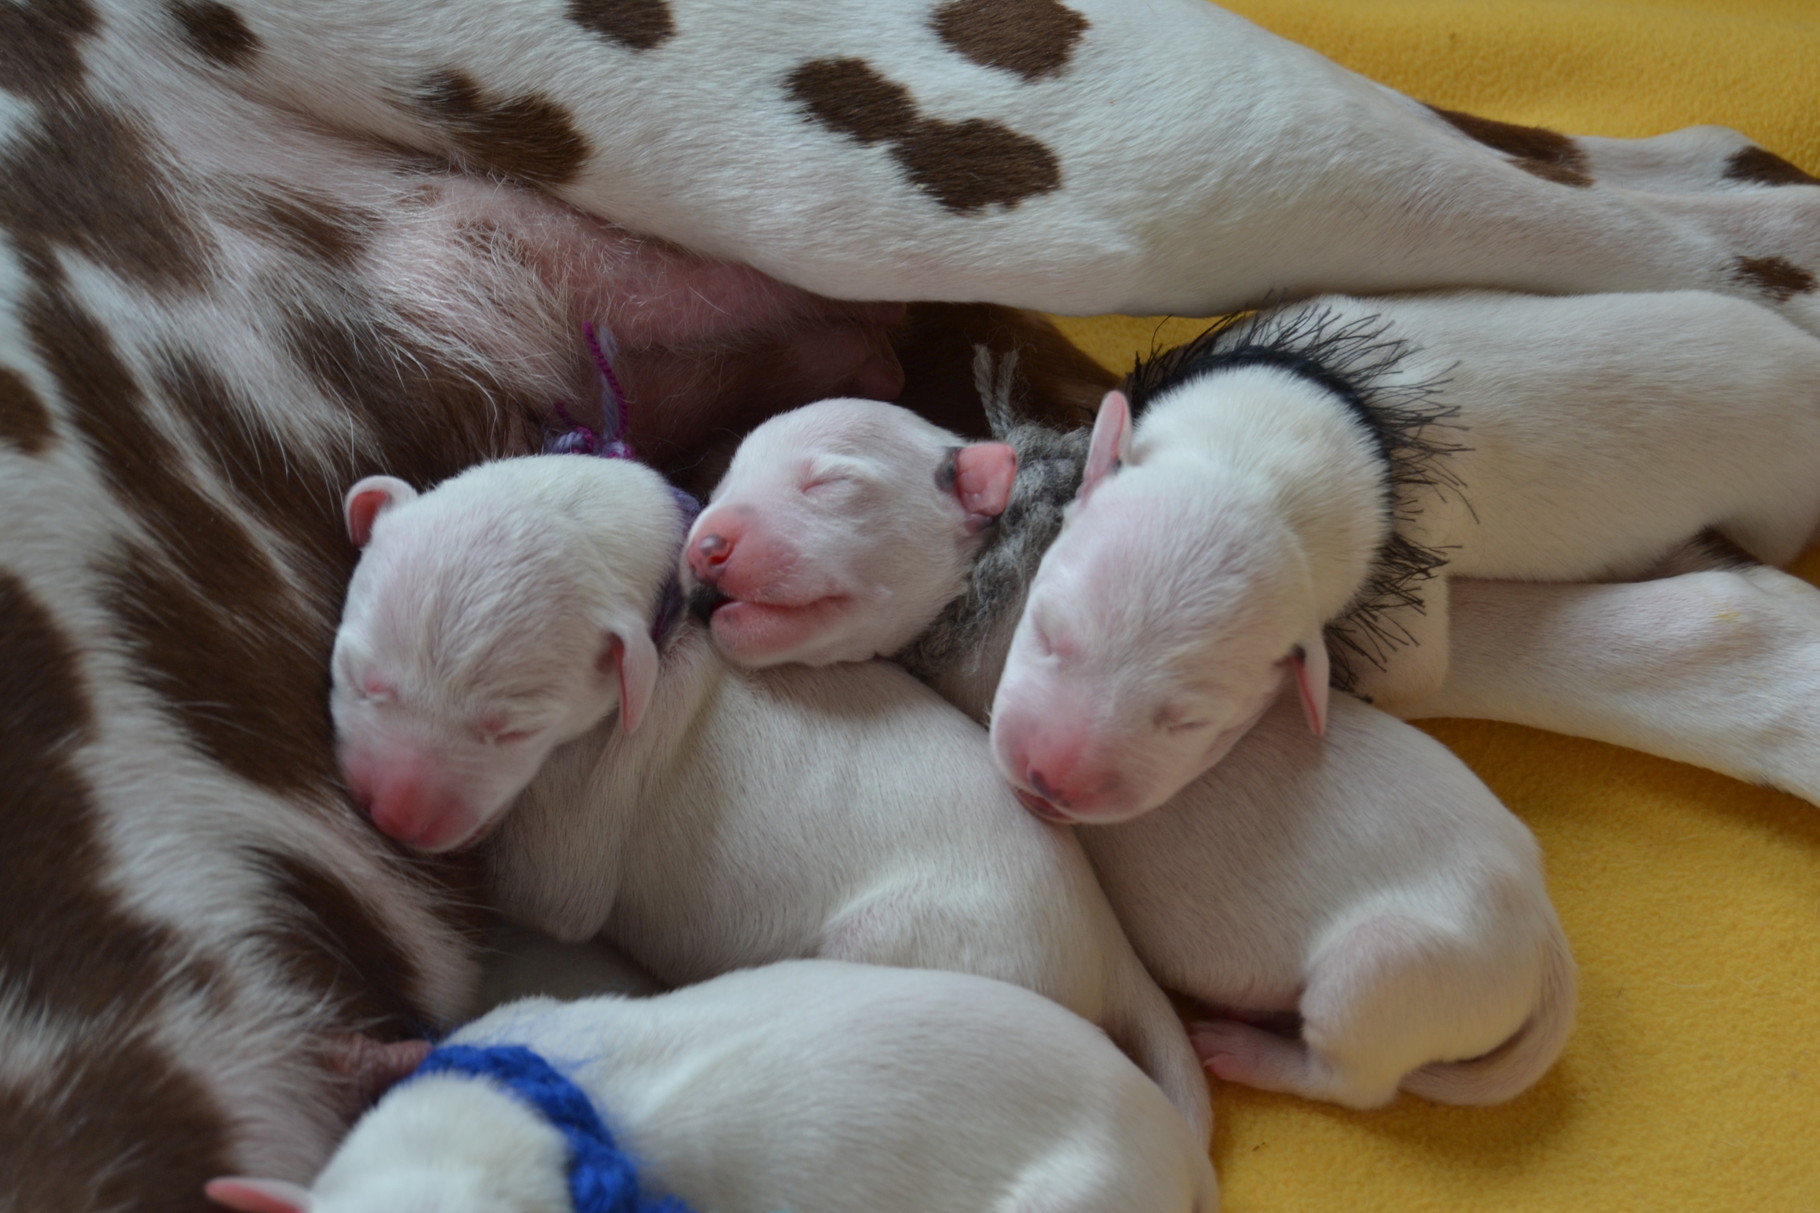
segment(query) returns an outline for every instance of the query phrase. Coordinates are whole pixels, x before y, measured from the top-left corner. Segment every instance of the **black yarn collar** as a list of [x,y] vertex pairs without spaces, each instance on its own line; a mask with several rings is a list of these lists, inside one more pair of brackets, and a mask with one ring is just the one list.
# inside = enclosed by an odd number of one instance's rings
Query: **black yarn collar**
[[1263,367],[1281,370],[1319,386],[1366,430],[1381,457],[1383,500],[1391,525],[1353,602],[1326,627],[1335,686],[1348,691],[1357,680],[1357,660],[1383,669],[1391,652],[1415,641],[1396,618],[1396,609],[1425,610],[1420,588],[1448,562],[1444,552],[1409,541],[1400,528],[1420,514],[1414,489],[1424,488],[1463,497],[1463,486],[1444,456],[1469,449],[1436,431],[1461,431],[1457,406],[1446,402],[1446,375],[1413,383],[1395,381],[1418,348],[1392,335],[1390,323],[1377,314],[1346,320],[1325,304],[1275,306],[1222,319],[1187,344],[1139,359],[1123,384],[1135,418],[1157,396],[1185,385],[1239,369]]

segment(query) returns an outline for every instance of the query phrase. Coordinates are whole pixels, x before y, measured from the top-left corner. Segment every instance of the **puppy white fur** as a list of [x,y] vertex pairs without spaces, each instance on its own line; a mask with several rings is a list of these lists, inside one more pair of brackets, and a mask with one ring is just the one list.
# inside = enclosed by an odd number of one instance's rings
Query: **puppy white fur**
[[[645,1193],[677,1196],[702,1213],[846,1213],[858,1209],[892,1213],[1214,1213],[1218,1201],[1207,1153],[1158,1090],[1090,1024],[1024,989],[968,975],[800,960],[732,974],[646,1000],[605,996],[572,1003],[532,998],[506,1005],[450,1036],[454,1045],[530,1047],[588,1094],[619,1148],[635,1158]],[[360,1122],[309,1191],[270,1181],[223,1180],[209,1186],[216,1198],[252,1213],[386,1213],[433,1208],[442,1213],[570,1213],[565,1140],[531,1105],[486,1080],[438,1073],[397,1087]]]
[[[1602,740],[1773,786],[1820,803],[1820,740],[1806,691],[1820,682],[1820,591],[1788,574],[1697,542],[1681,549],[1648,581],[1601,584],[1451,580],[1449,591],[1450,660],[1445,683],[1434,695],[1396,707],[1404,718],[1459,716],[1498,720]],[[990,532],[974,524],[943,471],[953,452],[977,445],[894,406],[862,401],[826,401],[777,416],[748,435],[692,532],[684,577],[729,593],[708,595],[716,646],[733,661],[750,666],[892,655],[935,615],[928,603],[957,599]],[[974,718],[986,720],[1023,600],[1019,598],[960,634],[963,608],[930,655],[927,632],[908,655],[919,676]],[[801,490],[823,442],[832,440],[850,425],[843,446],[863,432],[870,443],[848,506],[835,511]],[[792,585],[836,587],[807,625],[760,630],[723,627],[729,606],[749,594],[786,619],[797,604]],[[734,516],[742,539],[701,576],[698,544]],[[1073,490],[1047,481],[1065,475],[1058,465],[1042,482],[1050,494]],[[892,525],[902,518],[932,519],[919,532]],[[948,640],[972,642],[962,655]]]
[[[1506,1100],[1535,1082],[1564,1046],[1576,1002],[1573,964],[1544,884],[1540,854],[1530,834],[1451,753],[1413,728],[1343,696],[1331,705],[1325,744],[1308,733],[1294,704],[1278,704],[1235,746],[1230,760],[1188,785],[1163,809],[1126,824],[1081,830],[1078,835],[1142,958],[1161,982],[1226,1012],[1195,1035],[1210,1068],[1223,1078],[1360,1107],[1384,1104],[1401,1088],[1451,1103]],[[900,467],[903,474],[873,481],[861,495],[886,518],[916,516],[907,498],[947,496],[929,472],[933,449],[918,421],[904,418],[901,451],[875,451],[876,468]],[[799,536],[797,494],[783,493],[735,459],[722,499],[741,503],[746,538],[761,553]],[[862,430],[875,436],[900,410],[844,402],[773,420],[751,452],[787,450],[789,438],[825,437],[832,416],[868,414]],[[877,651],[913,620],[853,610],[838,623],[846,645]],[[841,553],[804,550],[789,568],[812,562],[820,575],[838,582]],[[1246,1021],[1298,1017],[1301,1038],[1289,1040]],[[974,543],[952,524],[933,540],[965,558]],[[855,513],[846,524],[862,540],[869,518]],[[1003,652],[970,663],[992,675]],[[762,590],[760,567],[745,571]]]
[[1641,582],[1589,585],[1455,581],[1450,588],[1451,657],[1446,681],[1436,694],[1401,708],[1404,718],[1478,716],[1583,736],[1698,765],[1820,803],[1820,723],[1814,711],[1814,688],[1820,688],[1820,589],[1780,569],[1733,562]]
[[422,498],[400,480],[373,476],[355,485],[346,498],[350,534],[362,547],[333,651],[331,704],[344,776],[381,830],[421,850],[440,851],[471,843],[521,789],[553,747],[586,731],[617,706],[629,731],[649,701],[658,666],[650,622],[685,527],[680,508],[660,475],[636,463],[562,455],[498,461],[472,468]]
[[[395,688],[362,727],[389,737],[395,717],[422,746],[463,753],[468,717],[438,706],[491,701],[475,689],[512,672],[515,702],[535,703],[557,737],[588,729],[568,745],[543,745],[541,768],[506,746],[476,747],[472,780],[488,794],[462,801],[463,841],[504,823],[491,854],[495,902],[508,917],[571,941],[602,935],[661,981],[675,986],[746,966],[808,955],[972,972],[1028,986],[1104,1027],[1162,1086],[1198,1131],[1209,1127],[1206,1084],[1175,1015],[1132,951],[1074,839],[1023,814],[993,769],[983,731],[901,670],[884,663],[746,673],[725,666],[702,630],[685,621],[667,641],[640,729],[630,734],[613,721],[612,678],[597,667],[612,646],[602,636],[648,636],[657,590],[677,556],[681,529],[662,482],[633,466],[570,455],[499,463],[490,476],[463,475],[397,510],[402,519],[447,495],[433,528],[375,527],[363,567],[383,545],[395,550],[351,591],[348,618],[413,620],[391,647],[369,628],[365,655]],[[551,478],[596,499],[576,515],[599,520],[594,527],[531,529],[535,563],[512,552],[522,532],[500,532],[499,516],[538,508],[521,484]],[[595,528],[611,526],[631,549],[611,564],[599,558]],[[561,590],[577,565],[591,565],[600,602]],[[514,667],[520,636],[535,638],[535,653]]]
[[837,399],[814,403],[775,417],[748,433],[688,536],[685,571],[712,612],[710,623],[717,647],[740,664],[753,668],[788,662],[818,665],[891,654],[915,637],[964,584],[980,534],[1004,510],[1016,464],[1009,447],[1001,443],[972,444],[900,408],[865,400]]
[[[1395,718],[1340,695],[1332,704],[1324,741],[1308,732],[1296,703],[1277,702],[1221,763],[1156,811],[1115,826],[1083,829],[1080,836],[1128,933],[1156,979],[1226,1013],[1196,1027],[1195,1042],[1212,1073],[1228,1080],[1358,1107],[1380,1106],[1402,1089],[1440,1102],[1474,1104],[1508,1100],[1537,1081],[1567,1043],[1575,1007],[1575,969],[1544,881],[1541,853],[1528,829],[1444,746]],[[1299,1039],[1285,1038],[1256,1023],[1287,1014],[1300,1017]]]
[[992,713],[996,752],[1009,779],[1077,816],[1123,816],[1152,809],[1219,758],[1309,657],[1303,684],[1317,728],[1326,679],[1314,677],[1324,624],[1346,627],[1370,594],[1371,569],[1391,531],[1445,563],[1432,577],[1405,585],[1420,604],[1377,605],[1375,650],[1351,664],[1358,691],[1395,710],[1435,694],[1447,678],[1449,577],[1579,581],[1640,576],[1678,544],[1710,527],[1762,561],[1784,562],[1801,550],[1820,512],[1820,341],[1751,303],[1700,293],[1549,298],[1474,293],[1395,299],[1324,298],[1283,311],[1283,324],[1317,312],[1412,347],[1377,382],[1391,391],[1428,385],[1435,418],[1419,436],[1451,449],[1431,456],[1429,482],[1391,487],[1379,440],[1331,386],[1306,373],[1258,365],[1211,371],[1158,394],[1128,440],[1119,396],[1104,410],[1081,499],[1036,576]]

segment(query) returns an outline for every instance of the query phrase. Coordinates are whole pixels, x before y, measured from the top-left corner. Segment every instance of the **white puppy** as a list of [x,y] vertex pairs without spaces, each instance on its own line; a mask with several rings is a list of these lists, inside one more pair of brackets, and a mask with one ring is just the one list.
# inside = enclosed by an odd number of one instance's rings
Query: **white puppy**
[[[682,529],[668,490],[654,474],[630,464],[571,455],[508,461],[454,479],[414,501],[381,500],[348,602],[342,647],[361,656],[335,677],[383,682],[391,695],[367,699],[360,741],[383,770],[385,737],[441,753],[474,754],[464,796],[427,833],[400,839],[425,850],[475,838],[504,821],[491,856],[496,905],[513,919],[571,941],[602,935],[672,986],[767,961],[814,956],[973,972],[1031,987],[1104,1027],[1160,1083],[1199,1131],[1209,1126],[1206,1084],[1178,1021],[1130,948],[1074,839],[1025,815],[996,775],[983,731],[901,670],[884,663],[746,674],[726,667],[702,630],[685,621],[663,643],[661,678],[622,677],[624,699],[644,716],[635,734],[615,723],[615,663],[629,669],[679,551]],[[540,527],[529,484],[570,481],[574,517],[595,520],[587,527]],[[446,703],[523,712],[491,743]],[[601,527],[627,547],[609,562],[598,556]],[[582,566],[601,598],[576,597],[568,588]],[[366,620],[411,620],[411,628],[381,634]],[[514,750],[509,735],[554,721]],[[548,742],[588,730],[569,745]],[[394,819],[374,806],[381,829]]]
[[626,732],[635,728],[653,692],[658,658],[650,627],[687,522],[661,475],[631,461],[548,455],[481,464],[423,496],[392,477],[368,477],[348,491],[346,513],[350,535],[363,550],[350,584],[333,656],[331,703],[343,776],[382,831],[421,850],[443,851],[470,843],[520,790],[555,746],[584,732],[617,706]]
[[[1079,482],[1087,435],[1006,424],[1017,450],[1009,467],[1001,443],[975,444],[896,407],[866,401],[824,401],[775,417],[749,434],[690,534],[684,577],[722,652],[745,666],[893,656],[976,719],[986,719],[1031,573]],[[1820,591],[1788,574],[1698,542],[1676,553],[1658,579],[1610,585],[1457,580],[1449,591],[1450,662],[1445,683],[1434,695],[1396,708],[1405,718],[1459,716],[1506,721],[1610,742],[1774,786],[1820,803],[1820,740],[1805,688],[1820,685]],[[862,434],[868,444],[842,500],[802,491],[826,444],[850,448]],[[760,600],[776,627],[736,627],[734,605]],[[973,463],[973,507],[961,501],[947,467]],[[980,526],[977,514],[1001,500],[1005,522]],[[920,531],[897,525],[899,519],[923,519]]]
[[[361,1121],[309,1190],[271,1180],[223,1179],[208,1185],[214,1199],[251,1213],[589,1213],[570,1197],[577,1161],[590,1159],[519,1087],[498,1081],[494,1065],[535,1073],[550,1091],[585,1102],[606,1132],[584,1129],[589,1152],[610,1146],[635,1161],[638,1186],[653,1196],[675,1196],[702,1213],[1026,1213],[1214,1213],[1218,1201],[1207,1153],[1158,1090],[1090,1024],[1016,986],[959,974],[801,960],[744,971],[652,999],[601,997],[570,1003],[534,998],[506,1005],[453,1034],[426,1073],[395,1088]],[[493,1051],[515,1047],[532,1051],[537,1059]]]
[[[1342,695],[1332,703],[1325,743],[1308,732],[1298,706],[1284,699],[1272,707],[1219,767],[1192,782],[1159,810],[1124,823],[1079,832],[1103,884],[1144,963],[1165,987],[1194,995],[1224,1014],[1195,1028],[1195,1044],[1212,1072],[1225,1079],[1363,1108],[1388,1102],[1399,1089],[1442,1102],[1473,1104],[1507,1100],[1532,1085],[1557,1058],[1571,1030],[1576,998],[1575,967],[1545,885],[1541,853],[1528,829],[1445,746],[1397,719]],[[1299,1037],[1271,1031],[1284,1020],[1299,1021]]]
[[693,606],[708,618],[717,646],[740,664],[755,668],[788,662],[818,665],[892,654],[915,638],[966,583],[983,533],[1006,510],[1017,468],[1017,458],[1005,443],[970,443],[902,408],[867,400],[835,399],[804,406],[772,419],[748,433],[688,536],[686,559]]
[[[1293,707],[1279,706],[1237,745],[1230,761],[1184,788],[1166,808],[1135,821],[1079,834],[1139,953],[1164,985],[1204,1000],[1228,1016],[1201,1026],[1196,1039],[1211,1069],[1224,1078],[1362,1107],[1382,1104],[1402,1088],[1449,1103],[1491,1102],[1511,1097],[1538,1079],[1566,1042],[1575,1002],[1572,961],[1544,885],[1540,855],[1531,835],[1459,761],[1430,737],[1344,696],[1332,705],[1326,745],[1307,733]],[[1077,479],[1085,444],[1023,426],[1008,434],[1024,463],[995,533],[982,541],[947,478],[931,474],[958,441],[887,405],[835,400],[769,421],[738,454],[715,500],[743,529],[729,556],[744,585],[775,601],[761,558],[781,559],[784,583],[808,567],[826,584],[868,583],[877,601],[911,603],[929,597],[923,587],[895,597],[875,558],[851,574],[841,563],[872,534],[871,518],[945,517],[922,543],[974,562],[966,585],[948,584],[952,602],[919,618],[930,631],[910,648],[933,678],[976,706],[986,703],[1027,583]],[[840,546],[817,550],[802,541],[821,533],[800,518],[820,506],[753,467],[750,458],[784,456],[786,469],[816,467],[821,443],[842,425],[874,442],[865,483],[853,489]],[[835,629],[849,652],[879,651],[920,620],[852,608],[812,620]],[[692,532],[690,555],[723,525],[710,509]],[[1300,1018],[1299,1041],[1250,1024]],[[806,626],[797,640],[801,651],[820,652]],[[927,574],[906,562],[904,575],[920,583]],[[879,442],[895,425],[900,441]]]
[[1762,561],[1783,562],[1798,553],[1820,517],[1820,342],[1759,306],[1700,293],[1550,298],[1476,293],[1403,299],[1322,298],[1231,327],[1140,367],[1130,382],[1135,406],[1149,405],[1129,438],[1123,396],[1111,393],[1096,428],[1080,500],[1037,574],[994,704],[993,735],[1000,764],[1014,784],[1075,815],[1129,814],[1154,808],[1221,757],[1291,679],[1296,682],[1318,733],[1327,686],[1325,628],[1352,686],[1395,710],[1435,694],[1447,676],[1449,576],[1574,581],[1641,576],[1677,545],[1711,528]]

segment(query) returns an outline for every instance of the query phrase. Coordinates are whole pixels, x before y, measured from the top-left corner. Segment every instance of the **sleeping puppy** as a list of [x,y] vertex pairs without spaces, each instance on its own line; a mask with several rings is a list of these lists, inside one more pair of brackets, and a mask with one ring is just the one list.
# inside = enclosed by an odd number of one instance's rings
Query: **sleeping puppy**
[[568,1003],[538,997],[508,1004],[451,1034],[419,1075],[394,1088],[357,1126],[309,1190],[272,1180],[218,1179],[207,1187],[214,1199],[246,1213],[368,1213],[433,1208],[450,1213],[571,1213],[584,1203],[571,1195],[625,1180],[602,1160],[625,1166],[650,1198],[677,1197],[690,1208],[717,1213],[982,1213],[1215,1213],[1218,1200],[1206,1151],[1158,1090],[1092,1026],[1025,989],[968,975],[798,960],[734,973],[649,999],[604,996]]
[[[1089,432],[1018,423],[1001,407],[993,421],[1002,441],[976,443],[902,411],[865,401],[824,401],[774,419],[750,433],[691,534],[683,580],[723,654],[747,666],[893,656],[976,719],[987,719],[1029,580],[1078,492]],[[1407,719],[1449,716],[1498,720],[1600,740],[1707,768],[1820,802],[1820,739],[1806,689],[1820,685],[1820,590],[1706,535],[1675,549],[1644,581],[1598,584],[1451,580],[1447,679],[1432,695],[1393,707]],[[846,468],[847,482],[811,493],[812,469],[833,458]]]
[[[1545,888],[1540,855],[1531,835],[1444,746],[1383,713],[1341,696],[1331,706],[1325,744],[1308,733],[1290,702],[1273,707],[1220,767],[1187,786],[1164,808],[1127,823],[1078,833],[1140,956],[1164,985],[1200,999],[1219,1014],[1197,1028],[1196,1043],[1212,1072],[1227,1079],[1365,1108],[1389,1101],[1400,1088],[1445,1102],[1482,1103],[1511,1098],[1538,1079],[1565,1045],[1575,1002],[1574,966]],[[720,577],[784,612],[798,585],[819,583],[839,603],[886,603],[887,608],[818,609],[768,632],[720,626],[725,606],[714,612],[716,640],[769,662],[791,653],[765,644],[792,635],[798,652],[885,652],[906,630],[926,629],[903,653],[976,712],[987,704],[1029,581],[1078,481],[1087,437],[1000,424],[1008,444],[968,445],[891,406],[846,400],[817,403],[768,422],[746,442],[691,534],[687,558],[695,577]],[[840,544],[817,550],[805,514],[822,509],[815,496],[787,487],[824,475],[835,459],[854,482],[830,512]],[[951,601],[930,610],[929,568],[962,568],[944,585]],[[865,553],[873,516],[884,519],[890,553]],[[903,538],[904,519],[938,518],[931,533]],[[1287,1022],[1300,1024],[1295,1039],[1266,1029]],[[820,646],[813,629],[826,624],[836,639]],[[1044,817],[1058,816],[1035,797],[1027,805]],[[897,568],[910,580],[900,591],[890,580]],[[975,521],[997,511],[989,535]],[[781,575],[767,580],[766,557]]]
[[354,787],[367,789],[374,824],[420,850],[462,847],[499,828],[490,855],[495,901],[507,916],[569,941],[604,936],[660,981],[675,986],[755,964],[811,956],[972,972],[1031,987],[1101,1026],[1159,1082],[1198,1132],[1209,1128],[1206,1084],[1178,1021],[1130,948],[1073,837],[1025,815],[995,774],[983,730],[889,663],[743,673],[722,663],[704,631],[665,607],[684,528],[682,510],[659,475],[631,462],[559,454],[497,462],[470,470],[418,498],[396,485],[357,485],[349,496],[350,530],[366,542],[349,594],[334,670],[339,738]]
[[1141,365],[1126,383],[1139,419],[1132,429],[1123,393],[1110,393],[1097,423],[1080,495],[1036,574],[991,717],[995,748],[1008,779],[1067,813],[1098,818],[1147,811],[1215,763],[1286,686],[1295,687],[1318,734],[1327,693],[1330,644],[1341,684],[1393,709],[1409,710],[1444,687],[1451,650],[1447,588],[1453,578],[1575,582],[1641,578],[1679,546],[1710,530],[1761,562],[1784,563],[1804,548],[1820,519],[1820,340],[1748,301],[1695,292],[1546,298],[1477,292],[1398,298],[1327,297],[1242,319]]

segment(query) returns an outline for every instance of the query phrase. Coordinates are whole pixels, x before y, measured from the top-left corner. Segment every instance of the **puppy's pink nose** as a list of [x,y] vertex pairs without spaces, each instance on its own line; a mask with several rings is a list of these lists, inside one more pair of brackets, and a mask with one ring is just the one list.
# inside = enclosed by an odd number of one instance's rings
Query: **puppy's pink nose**
[[428,772],[407,763],[397,768],[385,770],[373,781],[367,794],[361,797],[374,824],[381,832],[408,845],[437,845],[458,825],[465,814],[462,807]]
[[1051,785],[1041,770],[1032,768],[1027,774],[1026,781],[1031,789],[1045,799],[1063,808],[1069,803],[1067,794]]
[[699,537],[689,546],[688,561],[692,570],[698,578],[709,583],[716,580],[733,551],[735,541],[718,533],[710,533]]
[[[1013,737],[1007,749],[1008,767],[1014,781],[1033,795],[1023,798],[1025,805],[1047,819],[1072,819],[1095,810],[1111,778],[1100,759],[1098,748],[1085,733],[1066,732],[1059,734],[1041,729]],[[1042,812],[1031,803],[1039,798],[1052,811]]]

